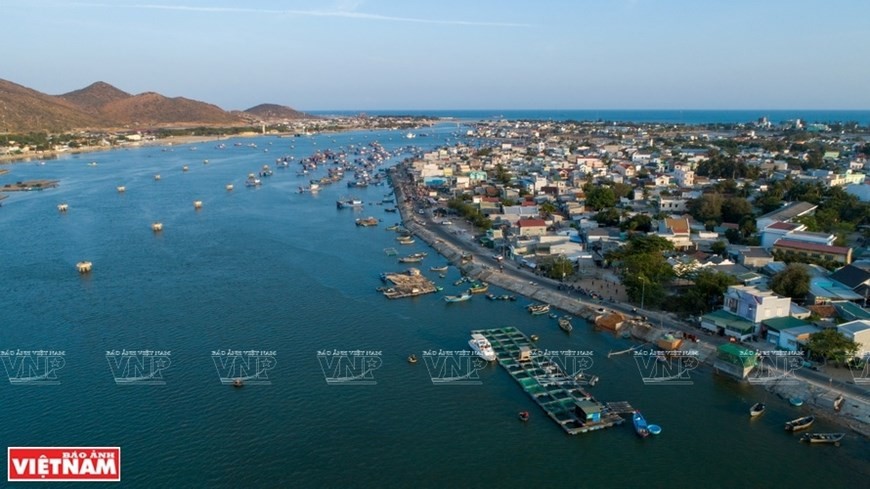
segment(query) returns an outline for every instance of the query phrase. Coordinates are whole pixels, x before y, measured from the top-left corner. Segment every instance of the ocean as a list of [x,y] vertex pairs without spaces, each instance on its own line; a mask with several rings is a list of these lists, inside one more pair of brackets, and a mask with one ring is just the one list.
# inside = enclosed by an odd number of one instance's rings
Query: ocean
[[861,126],[870,125],[870,110],[626,110],[555,110],[551,109],[537,110],[528,109],[524,110],[509,109],[499,110],[398,110],[340,110],[336,111],[322,110],[306,111],[316,115],[341,115],[348,116],[363,113],[374,116],[379,115],[404,115],[448,118],[466,121],[502,119],[518,120],[591,121],[626,122],[678,124],[751,123],[765,117],[773,123],[800,120],[807,123],[857,122]]
[[[425,149],[458,141],[456,124],[443,124],[410,141],[399,131],[362,131],[295,138],[267,136],[167,147],[146,147],[64,156],[50,161],[12,164],[0,184],[36,178],[60,179],[58,189],[11,194],[0,209],[0,400],[0,440],[7,446],[121,446],[122,487],[274,488],[279,487],[613,487],[856,486],[870,478],[870,443],[849,432],[840,447],[808,446],[782,430],[784,422],[807,412],[754,387],[723,378],[704,366],[692,372],[689,385],[647,385],[637,362],[627,355],[607,359],[607,352],[628,349],[633,342],[597,331],[575,319],[573,334],[560,332],[555,320],[526,313],[527,299],[504,303],[477,296],[467,302],[446,305],[440,295],[460,292],[453,266],[444,279],[427,270],[445,261],[422,241],[402,247],[385,228],[399,219],[382,200],[392,194],[388,185],[350,189],[342,181],[314,195],[296,190],[326,170],[299,176],[296,162],[318,150],[356,147],[376,141],[393,150],[410,143]],[[628,401],[664,430],[661,435],[642,440],[626,425],[571,437],[549,419],[502,368],[493,364],[474,371],[476,384],[437,383],[444,373],[423,362],[408,364],[410,353],[467,351],[470,329],[511,326],[540,337],[540,347],[555,352],[586,351],[601,382],[590,390],[599,400]],[[400,254],[429,252],[419,268],[444,289],[443,293],[390,301],[377,292],[380,272],[405,270],[385,249],[397,248]],[[245,177],[268,163],[275,172],[258,188],[245,188]],[[220,381],[240,375],[233,361],[246,362],[251,377],[241,389]],[[362,210],[336,209],[336,199],[353,196],[367,203]],[[748,407],[761,399],[769,408],[760,419],[749,420]],[[357,227],[353,220],[370,215],[382,220],[377,227]],[[74,266],[83,259],[94,263],[91,274],[80,275]],[[276,157],[295,156],[289,169],[274,169]],[[841,428],[818,420],[812,431],[837,431]],[[532,413],[528,424],[516,420],[521,409]],[[22,355],[32,362],[27,369],[14,369]],[[150,230],[156,220],[164,224],[161,234]],[[70,206],[65,214],[55,208],[63,202]]]

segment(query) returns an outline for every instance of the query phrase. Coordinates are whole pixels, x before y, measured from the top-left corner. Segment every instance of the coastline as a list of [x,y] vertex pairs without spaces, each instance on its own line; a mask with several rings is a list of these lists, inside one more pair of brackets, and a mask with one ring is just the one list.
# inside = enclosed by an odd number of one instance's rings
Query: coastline
[[[443,256],[452,265],[460,269],[463,275],[485,282],[521,295],[529,300],[549,304],[576,317],[582,318],[594,326],[594,305],[560,290],[553,290],[560,283],[536,275],[531,282],[518,270],[506,267],[502,270],[485,265],[485,260],[471,243],[466,243],[439,227],[429,226],[415,216],[413,207],[414,199],[408,195],[410,182],[403,173],[403,163],[390,168],[390,178],[403,226]],[[825,386],[809,379],[793,377],[792,382],[781,383],[767,382],[759,386],[785,400],[797,396],[804,399],[812,414],[870,439],[870,399],[830,386]],[[633,339],[651,344],[674,328],[671,320],[668,328],[658,327],[650,323],[632,325],[628,329]],[[717,352],[717,345],[701,339],[690,347],[699,352],[698,359],[713,371]],[[630,316],[631,306],[608,302],[605,309],[620,311],[625,316]],[[833,409],[833,400],[842,393],[848,401],[839,413]],[[469,253],[475,258],[469,263],[462,263],[462,256]],[[728,377],[736,382],[745,383],[749,381]],[[664,323],[664,315],[659,313],[659,319]]]

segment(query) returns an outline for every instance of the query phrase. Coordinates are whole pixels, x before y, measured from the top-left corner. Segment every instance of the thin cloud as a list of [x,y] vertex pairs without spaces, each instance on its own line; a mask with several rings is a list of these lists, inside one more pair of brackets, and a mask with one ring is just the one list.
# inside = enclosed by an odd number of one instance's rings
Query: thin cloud
[[445,20],[394,16],[366,13],[348,10],[318,10],[266,9],[230,7],[218,7],[196,6],[151,4],[117,5],[94,3],[76,3],[75,5],[90,7],[113,8],[125,8],[176,11],[216,13],[236,13],[265,14],[272,15],[277,14],[316,17],[334,17],[376,21],[465,26],[492,27],[530,27],[531,24],[502,22],[455,20]]

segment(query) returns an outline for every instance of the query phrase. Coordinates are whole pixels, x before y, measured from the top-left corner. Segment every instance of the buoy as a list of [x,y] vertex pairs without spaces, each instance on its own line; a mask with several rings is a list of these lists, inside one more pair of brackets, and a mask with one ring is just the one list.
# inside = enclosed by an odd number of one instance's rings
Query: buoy
[[57,206],[58,211],[62,212],[66,212],[68,209],[68,204],[64,203],[62,203]]
[[92,262],[88,261],[77,262],[76,267],[79,273],[83,274],[88,273],[92,270]]
[[202,206],[202,201],[194,201],[193,205],[195,209],[200,209]]
[[152,223],[151,227],[154,232],[158,232],[162,231],[163,227],[162,223],[158,222],[154,222],[156,223]]
[[118,186],[117,188],[117,192],[120,193],[124,193],[126,189],[125,186]]
[[182,171],[187,172],[189,169],[190,168],[186,165],[182,167]]
[[156,181],[160,180],[161,178],[160,174],[155,174],[154,179]]
[[227,184],[226,186],[226,190],[228,191],[232,191],[234,188],[233,184]]

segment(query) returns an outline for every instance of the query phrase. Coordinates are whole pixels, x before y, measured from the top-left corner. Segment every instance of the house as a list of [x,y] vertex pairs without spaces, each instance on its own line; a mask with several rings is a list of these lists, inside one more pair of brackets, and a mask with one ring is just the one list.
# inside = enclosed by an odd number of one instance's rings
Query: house
[[737,249],[737,263],[748,268],[753,268],[757,269],[762,268],[773,261],[772,255],[762,247],[742,247]]
[[547,225],[545,221],[541,219],[521,219],[517,222],[518,232],[518,236],[541,236],[547,233]]
[[775,242],[773,247],[774,251],[780,252],[787,258],[794,260],[806,259],[831,261],[848,265],[852,259],[852,249],[848,247],[832,246],[816,243],[807,242],[788,239],[780,239]]
[[800,231],[806,229],[804,225],[796,223],[789,223],[778,221],[772,223],[764,228],[760,228],[761,241],[760,243],[762,248],[767,249],[771,249],[775,242],[794,231]]
[[667,218],[659,222],[657,235],[670,241],[673,245],[675,249],[684,250],[692,248],[693,244],[690,237],[690,223],[688,218]]
[[700,327],[717,334],[728,336],[736,339],[743,340],[751,338],[755,333],[756,329],[756,325],[752,322],[725,310],[720,309],[705,315],[700,318]]
[[775,222],[779,221],[784,222],[789,222],[798,217],[811,214],[818,206],[805,202],[794,202],[776,210],[758,217],[756,221],[757,229],[764,229]]
[[792,351],[796,351],[793,345],[781,344],[781,332],[793,328],[803,327],[811,324],[801,319],[790,317],[783,317],[781,318],[773,318],[762,321],[760,332],[760,336],[766,340],[770,344],[774,345],[778,348]]
[[752,370],[757,364],[757,355],[755,350],[733,344],[727,343],[720,345],[717,349],[717,356],[714,362],[714,368],[719,372],[725,373],[740,379],[744,379]]
[[658,211],[670,214],[681,214],[687,211],[688,207],[688,200],[683,198],[664,197],[660,197],[658,204]]
[[856,320],[838,325],[837,330],[844,336],[858,345],[858,358],[861,358],[870,360],[870,320]]
[[805,345],[811,335],[821,331],[818,327],[810,324],[804,326],[788,328],[780,331],[779,343],[781,348],[790,351],[801,351],[801,346]]
[[862,260],[842,267],[830,275],[831,279],[836,281],[845,285],[861,296],[866,297],[870,294],[870,262]]
[[870,311],[853,302],[842,301],[844,302],[832,302],[831,304],[835,311],[837,316],[847,321],[862,320],[866,320],[870,319]]
[[743,318],[757,325],[764,320],[777,317],[788,317],[792,299],[779,296],[772,291],[760,290],[754,287],[739,285],[729,286],[723,297],[723,310]]
[[809,283],[809,291],[807,295],[807,304],[812,304],[816,305],[825,304],[835,301],[861,301],[865,298],[848,287],[828,277],[811,277]]

